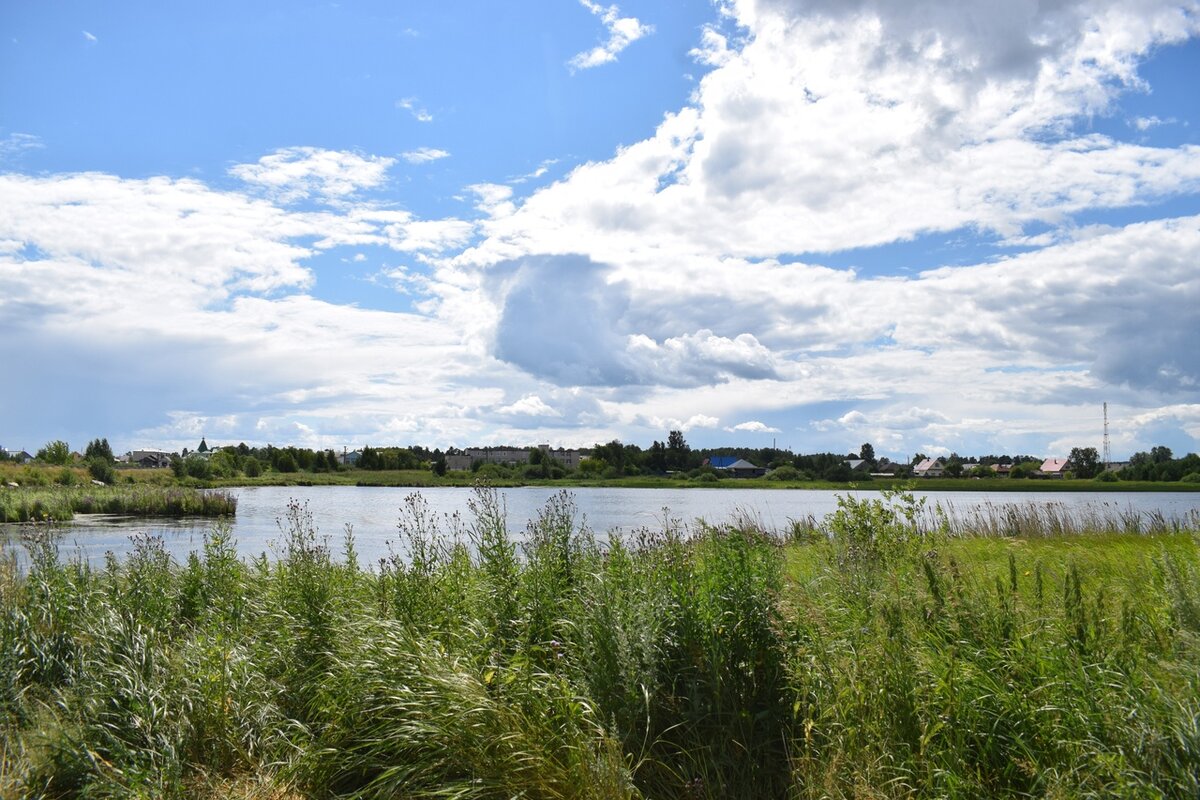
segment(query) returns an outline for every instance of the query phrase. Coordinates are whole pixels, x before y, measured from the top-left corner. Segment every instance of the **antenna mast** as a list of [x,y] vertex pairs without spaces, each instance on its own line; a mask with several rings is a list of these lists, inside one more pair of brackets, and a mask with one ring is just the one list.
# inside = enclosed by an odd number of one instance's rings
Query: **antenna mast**
[[1103,434],[1103,454],[1102,456],[1105,470],[1107,471],[1111,462],[1109,430],[1107,410],[1107,402],[1104,402],[1103,407],[1104,411]]

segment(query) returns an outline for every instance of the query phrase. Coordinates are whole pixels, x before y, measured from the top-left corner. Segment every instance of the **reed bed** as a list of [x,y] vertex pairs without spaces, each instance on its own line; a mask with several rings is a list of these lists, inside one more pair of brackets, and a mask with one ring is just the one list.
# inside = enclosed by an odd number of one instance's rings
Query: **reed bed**
[[155,538],[139,538],[130,556],[97,567],[59,555],[47,527],[26,530],[27,559],[0,565],[0,797],[711,798],[1090,796],[1195,797],[1200,790],[1200,554],[1196,529],[1133,534],[964,538],[943,526],[927,530],[924,507],[904,495],[842,500],[838,510],[789,544],[745,515],[725,525],[688,527],[674,520],[601,545],[578,517],[569,494],[554,496],[518,543],[506,528],[502,497],[481,487],[464,515],[434,516],[417,494],[405,500],[391,557],[361,565],[349,529],[335,543],[315,529],[308,508],[293,503],[282,520],[279,558],[239,559],[227,524],[216,521],[200,552],[178,565]]
[[231,516],[236,513],[237,500],[233,494],[219,490],[202,490],[188,487],[136,484],[120,486],[47,487],[25,488],[0,488],[0,522],[30,522],[47,523],[69,521],[76,514],[109,514],[154,517],[178,517],[191,516],[208,517]]

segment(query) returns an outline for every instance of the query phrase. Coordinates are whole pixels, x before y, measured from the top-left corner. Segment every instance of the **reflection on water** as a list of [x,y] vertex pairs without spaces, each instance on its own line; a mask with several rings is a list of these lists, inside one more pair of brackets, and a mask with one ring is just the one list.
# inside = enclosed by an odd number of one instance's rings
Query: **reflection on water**
[[[769,530],[784,530],[792,520],[820,519],[836,509],[839,492],[813,490],[725,489],[627,489],[583,487],[571,489],[581,520],[599,535],[661,527],[668,516],[689,525],[701,520],[717,525],[747,514]],[[260,487],[236,489],[239,510],[231,523],[239,552],[245,556],[274,555],[280,540],[280,524],[290,500],[305,502],[319,531],[338,552],[348,524],[352,528],[358,553],[364,564],[389,555],[406,498],[414,488],[344,487]],[[955,492],[926,494],[929,507],[939,503],[961,519],[973,514],[996,516],[997,508],[1039,506],[1058,514],[1159,516],[1166,520],[1183,520],[1200,512],[1200,493]],[[202,547],[204,534],[215,523],[211,520],[155,520],[82,514],[57,534],[63,557],[80,556],[96,564],[110,551],[121,557],[131,549],[131,536],[160,535],[168,551],[179,561]],[[550,497],[562,490],[545,487],[521,487],[501,490],[510,532],[517,538]],[[473,489],[435,486],[418,492],[437,517],[457,513],[469,519],[468,505]],[[19,548],[22,525],[0,525],[0,547]],[[875,492],[859,492],[869,498]]]

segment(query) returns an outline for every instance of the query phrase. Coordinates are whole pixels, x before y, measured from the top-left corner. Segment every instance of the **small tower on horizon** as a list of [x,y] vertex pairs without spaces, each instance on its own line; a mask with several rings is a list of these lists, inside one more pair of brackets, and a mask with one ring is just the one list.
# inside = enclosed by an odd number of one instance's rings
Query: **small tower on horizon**
[[1107,471],[1111,462],[1110,442],[1107,409],[1107,402],[1103,403],[1103,447],[1102,460],[1104,465],[1104,469]]

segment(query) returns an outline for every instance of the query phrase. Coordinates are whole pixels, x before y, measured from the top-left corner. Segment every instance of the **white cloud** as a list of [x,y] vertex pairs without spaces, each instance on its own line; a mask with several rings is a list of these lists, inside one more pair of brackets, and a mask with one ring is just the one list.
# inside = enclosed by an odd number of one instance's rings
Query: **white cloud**
[[40,137],[30,134],[14,132],[0,139],[0,162],[12,160],[31,150],[43,149],[45,145]]
[[1176,3],[1149,0],[1135,8],[1110,0],[1099,4],[1061,3],[1048,11],[1029,8],[1001,12],[986,2],[930,2],[907,14],[908,3],[820,3],[807,13],[802,5],[735,3],[745,42],[700,81],[693,104],[667,116],[653,137],[624,147],[608,161],[586,164],[525,200],[472,257],[548,252],[584,252],[606,262],[650,246],[677,258],[695,254],[760,258],[888,244],[932,232],[965,229],[1015,236],[1031,223],[1059,224],[1076,213],[1148,202],[1200,189],[1200,147],[1150,148],[1101,136],[1072,134],[1071,123],[1106,111],[1121,88],[1139,87],[1136,63],[1154,49],[1196,33],[1200,17],[1181,14]]
[[93,34],[85,30],[81,32],[86,41],[90,43],[94,43],[98,42],[98,38]]
[[408,97],[396,101],[396,107],[409,112],[417,121],[424,123],[432,122],[434,118],[430,112],[419,104],[418,98]]
[[780,429],[768,426],[760,421],[746,421],[730,427],[723,429],[728,432],[772,433],[781,433]]
[[621,17],[618,5],[604,6],[590,0],[579,0],[580,4],[602,20],[608,37],[605,42],[589,50],[581,52],[572,57],[568,63],[572,71],[588,69],[615,61],[618,55],[633,42],[654,32],[654,26],[642,23],[635,17]]
[[1173,118],[1163,119],[1153,116],[1142,116],[1134,118],[1130,121],[1130,125],[1140,131],[1144,132],[1162,125],[1173,124],[1177,121]]
[[449,157],[450,153],[445,150],[427,147],[422,147],[415,150],[403,152],[401,157],[411,164],[421,164]]
[[735,55],[728,46],[728,39],[711,25],[707,25],[702,30],[701,45],[689,51],[689,56],[703,64],[711,66],[720,66],[731,60]]
[[441,252],[465,246],[474,234],[475,226],[469,222],[451,218],[439,220],[419,220],[393,224],[385,227],[384,232],[388,239],[388,243],[393,249],[404,252],[421,251]]
[[312,147],[288,147],[263,157],[253,164],[238,164],[229,169],[230,174],[265,191],[280,202],[290,202],[304,198],[317,197],[326,201],[344,199],[362,190],[380,187],[386,180],[387,172],[394,163],[394,159],[378,156],[366,156],[350,152],[326,150]]
[[497,413],[508,415],[522,415],[542,417],[560,417],[561,414],[541,400],[537,395],[526,395],[519,400],[511,404],[497,409]]

